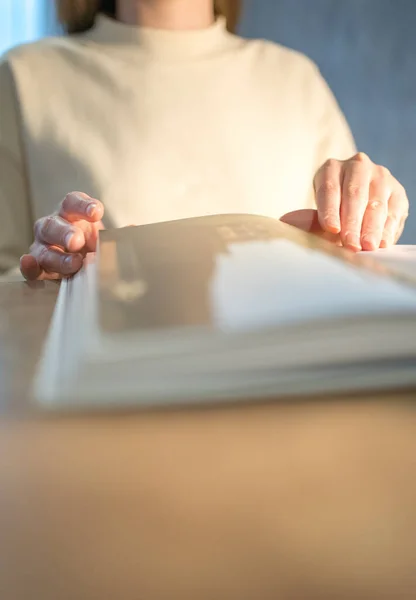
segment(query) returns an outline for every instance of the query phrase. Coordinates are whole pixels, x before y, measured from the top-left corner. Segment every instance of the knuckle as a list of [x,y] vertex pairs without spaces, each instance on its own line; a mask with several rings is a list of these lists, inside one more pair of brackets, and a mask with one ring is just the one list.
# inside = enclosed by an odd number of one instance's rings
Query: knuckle
[[331,169],[338,165],[338,163],[339,161],[333,158],[329,158],[324,162],[323,167],[326,171],[327,170]]
[[359,152],[355,154],[352,159],[354,162],[365,163],[371,162],[370,161],[370,159],[366,153],[362,152]]
[[38,262],[41,266],[47,266],[48,262],[49,254],[50,253],[48,247],[44,245],[42,245],[39,250],[37,258]]
[[42,238],[46,238],[50,236],[55,220],[56,219],[52,216],[48,216],[43,219],[40,230],[40,234]]
[[374,180],[383,184],[383,183],[387,183],[391,178],[392,177],[390,172],[386,167],[378,165],[376,165],[374,169],[374,173],[373,180]]
[[53,272],[61,272],[60,266],[61,262],[60,257],[52,250],[45,246],[40,252],[38,261],[44,270],[50,273]]
[[71,205],[73,201],[73,193],[71,192],[72,193],[67,193],[61,203],[62,208],[65,210],[67,210]]
[[77,192],[68,192],[62,201],[61,205],[64,212],[70,212],[79,207],[82,206],[83,202],[82,198],[80,198],[80,194]]
[[397,225],[400,221],[401,219],[401,215],[400,215],[396,212],[391,212],[388,214],[387,223],[392,226],[393,226]]
[[368,207],[371,211],[384,212],[388,213],[387,212],[387,207],[386,203],[379,199],[374,199],[369,202]]
[[323,180],[319,187],[317,191],[319,195],[328,196],[330,196],[336,193],[337,187],[333,180],[328,179],[324,179],[326,180]]
[[360,185],[353,183],[349,183],[346,188],[346,194],[348,199],[352,201],[359,201],[362,197],[364,192],[364,188]]
[[39,239],[41,234],[42,226],[44,219],[45,218],[41,218],[37,220],[36,219],[34,226],[34,235],[35,239]]
[[351,216],[346,219],[346,229],[349,231],[355,231],[359,229],[360,229],[361,224],[358,218],[353,216]]

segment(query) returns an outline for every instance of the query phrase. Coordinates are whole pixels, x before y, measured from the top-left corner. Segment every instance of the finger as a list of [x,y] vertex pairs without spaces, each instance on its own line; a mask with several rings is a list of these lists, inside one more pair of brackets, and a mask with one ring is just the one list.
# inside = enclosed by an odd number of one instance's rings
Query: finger
[[38,262],[40,268],[47,273],[56,273],[62,276],[68,276],[77,272],[81,267],[83,262],[83,258],[81,254],[66,253],[60,248],[48,246],[38,243],[32,251],[32,254]]
[[393,191],[388,202],[388,215],[384,227],[380,247],[385,248],[390,246],[397,242],[403,231],[408,214],[409,204],[406,193],[403,187],[399,184]]
[[340,217],[341,189],[342,161],[330,159],[320,168],[315,177],[314,182],[315,193],[319,222],[323,230],[334,234],[339,233],[341,228]]
[[407,216],[405,217],[403,217],[400,221],[399,227],[396,230],[396,234],[394,239],[394,243],[397,243],[401,236],[404,230],[406,221],[407,220]]
[[39,265],[36,259],[31,254],[26,254],[21,257],[21,272],[24,277],[28,282],[32,281],[41,280],[55,280],[61,278],[61,275],[57,273],[48,273],[43,270]]
[[372,251],[380,247],[381,240],[388,213],[388,203],[391,193],[391,176],[388,170],[383,167],[377,167],[373,172],[373,178],[370,184],[369,191],[369,201],[363,219],[361,234],[361,244],[363,250]]
[[104,229],[104,224],[100,221],[94,223],[90,223],[84,220],[75,222],[76,226],[83,231],[85,240],[85,246],[84,250],[90,252],[94,252],[96,249],[99,233],[99,231]]
[[35,238],[38,242],[62,247],[71,252],[75,252],[81,250],[85,245],[85,236],[82,228],[70,223],[61,217],[54,215],[39,219],[35,224]]
[[99,221],[103,218],[104,208],[100,201],[92,198],[81,192],[74,192],[67,194],[61,204],[59,215],[66,220],[71,222],[83,219],[92,223]]
[[42,274],[42,270],[37,261],[35,257],[30,254],[24,254],[20,259],[20,269],[23,276],[26,280],[33,281],[39,278]]
[[341,209],[341,239],[344,246],[356,251],[362,250],[360,241],[362,224],[365,211],[368,204],[370,180],[371,180],[373,164],[365,154],[359,153],[352,159],[344,163],[344,175],[342,188]]

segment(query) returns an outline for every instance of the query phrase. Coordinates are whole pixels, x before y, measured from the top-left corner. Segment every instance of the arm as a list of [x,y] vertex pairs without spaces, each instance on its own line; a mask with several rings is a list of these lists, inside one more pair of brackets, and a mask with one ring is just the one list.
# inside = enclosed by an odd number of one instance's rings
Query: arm
[[[353,156],[357,151],[354,139],[352,133],[345,117],[333,93],[317,67],[313,63],[313,85],[314,91],[313,95],[315,106],[317,107],[316,118],[317,137],[314,161],[314,174],[329,159],[346,160]],[[316,208],[316,201],[314,188],[311,181],[311,192],[309,206]]]
[[[98,231],[102,226],[101,220],[104,209],[100,201],[93,201],[84,194],[68,194],[54,215],[50,215],[38,220],[33,234],[33,220],[22,139],[20,115],[13,76],[9,64],[3,59],[0,63],[0,280],[21,279],[20,267],[25,279],[55,279],[63,275],[69,275],[80,269],[84,253],[95,249]],[[73,234],[69,243],[65,245],[64,240],[69,233]]]
[[19,111],[13,78],[9,65],[6,60],[1,60],[0,65],[0,274],[19,270],[19,258],[30,246],[32,239],[32,218],[28,191],[27,178],[22,148]]
[[316,153],[316,171],[320,168],[324,162],[330,158],[334,158],[340,160],[346,160],[356,153],[357,149],[355,143],[352,133],[345,117],[333,93],[325,80],[315,66],[316,71],[317,87],[317,99],[321,108],[318,114],[318,139]]

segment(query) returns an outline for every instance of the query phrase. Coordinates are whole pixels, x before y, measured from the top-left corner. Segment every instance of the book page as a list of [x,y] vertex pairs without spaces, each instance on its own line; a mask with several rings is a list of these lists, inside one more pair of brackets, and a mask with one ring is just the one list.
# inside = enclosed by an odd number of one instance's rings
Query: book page
[[109,332],[195,327],[206,327],[224,330],[240,330],[275,326],[321,319],[344,318],[416,310],[416,289],[406,287],[387,277],[383,277],[373,270],[361,268],[356,255],[333,248],[306,234],[300,235],[291,228],[271,219],[244,215],[225,215],[169,222],[102,232],[100,236],[99,263],[99,316],[102,329]]
[[217,265],[219,257],[229,252],[229,246],[234,243],[244,243],[257,240],[277,239],[287,227],[271,218],[244,215],[215,215],[213,216],[159,223],[143,226],[104,231],[100,233],[99,256],[99,300],[100,323],[104,331],[113,332],[130,331],[134,329],[157,329],[197,326],[216,326],[215,308],[212,303],[211,287],[216,276]]
[[215,307],[216,323],[225,329],[257,328],[319,320],[327,320],[414,311],[416,319],[416,289],[401,285],[397,281],[337,259],[331,255],[298,245],[287,239],[277,239],[269,242],[254,242],[250,244],[234,244],[229,247],[229,253],[218,258],[215,278],[212,283],[212,300]]
[[373,252],[359,253],[366,260],[368,256],[370,259],[393,269],[404,276],[410,277],[416,277],[416,245],[397,245],[387,249],[380,249]]

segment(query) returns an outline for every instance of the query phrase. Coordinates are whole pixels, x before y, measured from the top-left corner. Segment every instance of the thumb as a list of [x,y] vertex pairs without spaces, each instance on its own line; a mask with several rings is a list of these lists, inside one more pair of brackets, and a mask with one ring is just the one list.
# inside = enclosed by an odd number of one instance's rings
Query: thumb
[[339,234],[335,234],[324,231],[319,222],[318,211],[314,209],[300,209],[302,210],[293,211],[286,214],[281,217],[280,221],[306,232],[314,234],[335,244],[340,244],[340,238]]

